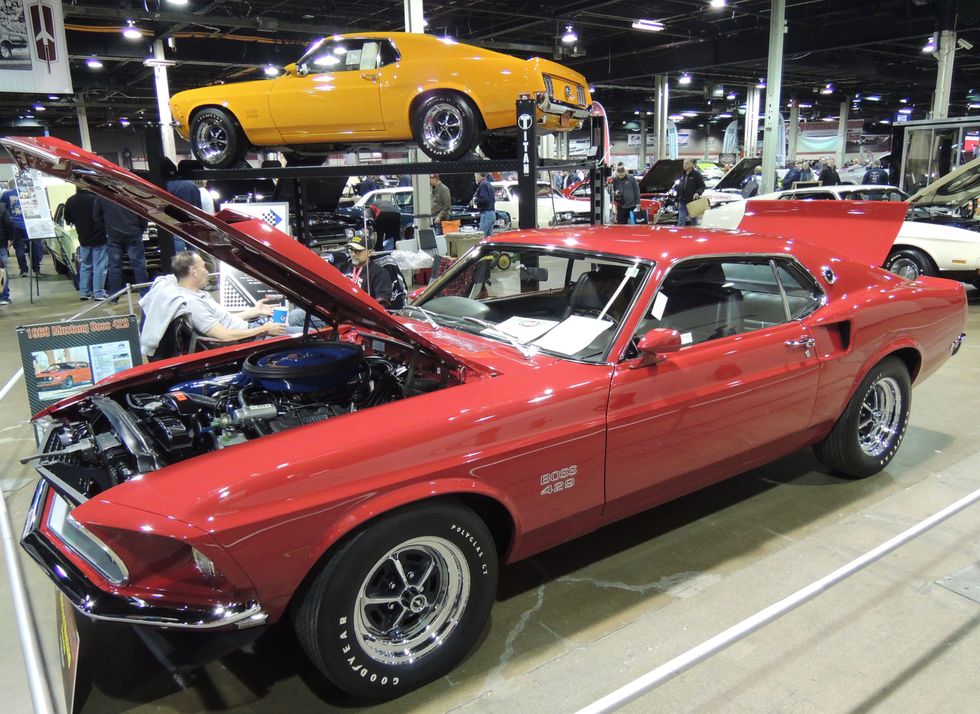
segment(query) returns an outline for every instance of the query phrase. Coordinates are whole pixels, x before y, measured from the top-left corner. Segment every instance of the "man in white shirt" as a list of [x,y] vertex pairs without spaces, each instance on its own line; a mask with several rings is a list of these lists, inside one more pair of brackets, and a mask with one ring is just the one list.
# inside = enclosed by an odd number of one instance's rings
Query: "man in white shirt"
[[192,326],[198,332],[220,341],[230,341],[268,336],[277,336],[286,333],[286,326],[280,323],[269,322],[256,326],[250,326],[249,321],[259,317],[271,317],[274,308],[261,299],[254,307],[233,314],[215,301],[204,289],[208,283],[208,273],[206,265],[200,255],[193,251],[185,251],[175,255],[172,262],[173,273],[177,280],[177,286],[186,298]]

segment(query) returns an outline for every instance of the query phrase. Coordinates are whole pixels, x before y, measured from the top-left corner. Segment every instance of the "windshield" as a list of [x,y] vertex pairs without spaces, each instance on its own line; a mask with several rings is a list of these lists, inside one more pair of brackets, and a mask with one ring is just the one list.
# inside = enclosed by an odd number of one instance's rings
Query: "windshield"
[[[607,258],[579,252],[550,250],[538,247],[495,245],[480,245],[455,264],[415,302],[434,323],[479,334],[506,343],[567,358],[589,362],[603,362],[624,318],[635,300],[651,268],[650,264],[626,259]],[[409,307],[409,317],[422,320],[416,312]]]

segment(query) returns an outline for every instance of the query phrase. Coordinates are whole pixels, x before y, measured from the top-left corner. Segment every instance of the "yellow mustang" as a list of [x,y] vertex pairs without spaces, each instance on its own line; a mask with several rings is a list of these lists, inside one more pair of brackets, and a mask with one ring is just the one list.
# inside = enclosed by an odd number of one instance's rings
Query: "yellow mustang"
[[343,145],[412,140],[435,160],[456,160],[478,144],[491,159],[515,156],[515,102],[521,94],[536,98],[538,127],[546,131],[566,131],[579,128],[591,109],[591,99],[585,77],[556,63],[538,58],[526,60],[428,35],[403,33],[363,33],[328,37],[315,43],[295,64],[286,65],[284,75],[271,79],[200,88],[175,94],[170,103],[178,132],[189,141],[196,157],[208,167],[221,168],[240,162],[249,146],[284,148],[297,153],[319,153]]

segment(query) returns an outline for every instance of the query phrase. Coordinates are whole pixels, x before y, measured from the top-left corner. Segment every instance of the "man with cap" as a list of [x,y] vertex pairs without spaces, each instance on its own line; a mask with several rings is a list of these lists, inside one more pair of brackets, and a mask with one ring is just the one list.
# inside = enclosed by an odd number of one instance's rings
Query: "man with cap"
[[378,302],[387,307],[391,300],[393,287],[392,278],[388,270],[381,266],[371,264],[371,258],[373,251],[366,245],[363,237],[357,235],[346,245],[351,258],[352,268],[349,278],[357,285],[368,292]]

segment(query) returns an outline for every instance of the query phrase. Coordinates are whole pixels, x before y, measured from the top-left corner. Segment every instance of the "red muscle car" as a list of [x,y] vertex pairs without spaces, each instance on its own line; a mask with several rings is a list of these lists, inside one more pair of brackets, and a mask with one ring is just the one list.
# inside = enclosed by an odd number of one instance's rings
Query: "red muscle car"
[[63,362],[51,364],[45,369],[36,373],[35,377],[38,390],[71,388],[77,384],[83,384],[92,381],[92,373],[91,366],[86,362]]
[[788,237],[797,223],[787,202],[778,202],[785,235],[627,226],[513,232],[479,243],[400,314],[390,314],[322,259],[262,221],[224,211],[214,218],[81,149],[52,138],[2,139],[20,166],[33,166],[106,196],[237,267],[253,272],[327,323],[318,333],[233,346],[146,365],[117,375],[36,415],[46,429],[35,461],[41,477],[25,528],[23,545],[80,612],[93,618],[231,637],[289,617],[311,661],[337,686],[363,699],[391,699],[448,673],[479,640],[494,602],[499,567],[807,446],[830,468],[847,477],[866,477],[885,469],[907,433],[911,385],[921,383],[959,349],[967,311],[963,285],[934,277],[910,281],[876,267],[903,217],[888,205],[838,208],[839,223],[826,231],[840,247],[819,247]]

